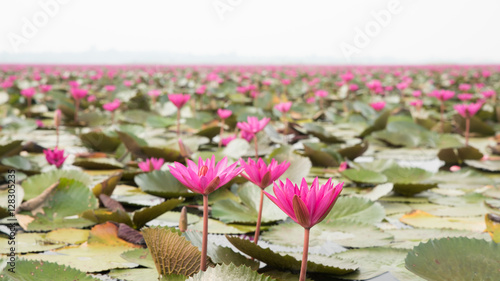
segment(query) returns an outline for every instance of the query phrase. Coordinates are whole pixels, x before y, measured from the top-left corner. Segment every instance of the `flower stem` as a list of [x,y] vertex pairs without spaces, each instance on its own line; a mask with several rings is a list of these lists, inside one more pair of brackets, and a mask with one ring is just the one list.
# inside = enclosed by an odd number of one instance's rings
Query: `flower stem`
[[27,117],[31,117],[31,109],[32,99],[33,98],[29,97],[27,99]]
[[203,197],[203,229],[202,246],[201,257],[200,270],[202,271],[206,271],[207,267],[207,249],[208,229],[208,195],[204,194]]
[[58,148],[59,140],[59,126],[56,126],[56,146],[54,147]]
[[440,111],[441,113],[441,133],[444,133],[444,101],[441,101]]
[[310,228],[304,228],[304,238],[303,255],[302,259],[301,268],[300,274],[299,281],[304,281],[306,280],[307,266],[308,252],[309,244],[309,240]]
[[466,118],[466,122],[465,135],[465,145],[467,148],[469,139],[470,123],[470,118]]
[[222,137],[224,130],[225,121],[223,118],[221,121],[221,125],[219,137],[220,137],[219,141],[218,148],[221,148],[222,144]]
[[180,109],[178,109],[177,112],[177,137],[181,136],[180,135]]
[[74,121],[75,123],[78,122],[78,114],[80,101],[79,99],[75,99],[75,108]]
[[255,154],[255,158],[256,160],[257,161],[259,157],[258,156],[258,147],[257,138],[257,134],[255,134],[254,137]]
[[259,239],[261,222],[263,205],[264,193],[264,189],[261,189],[260,197],[260,201],[258,215],[256,227],[254,238],[254,243],[257,244]]

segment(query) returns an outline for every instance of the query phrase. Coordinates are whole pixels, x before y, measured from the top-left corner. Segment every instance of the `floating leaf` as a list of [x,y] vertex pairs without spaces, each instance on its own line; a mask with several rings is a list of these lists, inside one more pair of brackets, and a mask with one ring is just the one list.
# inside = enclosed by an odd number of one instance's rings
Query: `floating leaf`
[[175,161],[180,162],[184,162],[184,158],[181,156],[180,151],[171,148],[165,147],[142,146],[141,149],[144,154],[147,155],[147,158],[153,157],[154,158],[161,158],[165,160],[167,162],[173,162]]
[[191,192],[181,183],[168,171],[160,171],[156,170],[156,171],[145,173],[140,174],[135,177],[134,180],[139,187],[145,192],[158,196],[166,198],[183,196],[181,197],[192,197],[197,194]]
[[78,229],[72,228],[63,228],[61,229],[57,229],[50,232],[46,234],[45,238],[50,241],[66,243],[67,244],[80,244],[86,242],[89,236],[90,232],[89,230]]
[[363,169],[347,169],[342,172],[342,175],[346,177],[350,180],[357,183],[378,184],[384,183],[387,181],[387,177],[384,174],[369,170]]
[[476,239],[461,238],[446,238],[430,240],[429,242],[421,244],[408,253],[405,262],[408,270],[427,280],[451,280],[455,281],[468,280],[496,280],[498,277],[498,270],[500,258],[500,244]]
[[451,165],[462,164],[466,160],[478,160],[482,158],[483,154],[477,149],[468,145],[467,147],[455,148],[445,148],[441,149],[438,153],[438,158],[443,161],[444,161],[446,165]]
[[0,158],[6,157],[18,154],[22,149],[22,140],[7,140],[4,139],[0,140]]
[[374,122],[373,125],[365,129],[360,135],[361,138],[365,137],[369,135],[373,132],[383,130],[387,126],[387,122],[389,118],[390,114],[390,111],[386,110],[387,111],[382,112]]
[[6,280],[14,281],[35,280],[62,280],[60,281],[68,280],[91,281],[100,281],[98,279],[88,275],[84,272],[70,267],[51,262],[41,261],[32,261],[20,259],[15,262],[15,273],[8,271],[8,267],[6,267],[0,276],[1,280],[5,280],[1,277],[7,276],[10,278]]
[[86,186],[91,185],[91,179],[89,175],[81,171],[77,170],[58,170],[60,169],[38,175],[30,177],[21,184],[25,192],[24,200],[28,200],[37,196],[43,192],[47,188],[56,182],[61,178],[74,179],[80,182]]
[[492,214],[486,214],[485,216],[486,230],[491,236],[492,240],[497,243],[500,243],[500,215]]
[[201,252],[187,240],[176,232],[170,229],[160,228],[144,228],[142,231],[144,238],[153,258],[159,275],[162,276],[172,274],[191,276],[200,270]]
[[184,198],[178,199],[170,199],[166,201],[155,206],[150,207],[146,207],[136,211],[132,215],[132,220],[134,224],[135,228],[139,229],[143,226],[148,222],[156,218],[167,211],[171,210],[184,201]]
[[99,195],[104,194],[108,196],[111,196],[117,184],[120,180],[123,174],[124,173],[117,173],[108,178],[94,186],[92,190],[95,196],[99,198]]
[[265,275],[260,274],[249,267],[240,265],[241,266],[237,266],[232,263],[228,265],[224,264],[209,268],[204,272],[201,271],[186,280],[194,281],[213,280],[221,280],[244,281],[270,281],[277,280]]
[[[148,268],[154,268],[156,267],[152,257],[149,249],[135,249],[133,250],[127,251],[121,254],[121,257],[130,262],[132,262]],[[156,271],[155,270],[155,275],[157,275]]]
[[74,166],[78,166],[87,169],[103,170],[120,169],[124,168],[124,165],[113,158],[77,158],[73,163]]
[[[225,236],[231,244],[244,253],[265,263],[269,266],[274,268],[299,271],[301,267],[301,261],[290,255],[276,253],[267,248],[263,248],[248,240],[232,236]],[[310,255],[307,264],[307,268],[308,272],[314,272],[341,275],[349,273],[354,271],[358,268],[356,264],[348,261],[343,261],[339,259],[328,257]]]
[[481,216],[479,219],[475,218],[443,218],[435,216],[420,210],[416,210],[412,212],[401,217],[400,221],[414,227],[427,228],[435,228],[439,229],[444,228],[464,230],[478,231],[482,231],[485,229],[485,225],[484,221]]
[[335,204],[329,214],[325,217],[324,222],[336,221],[341,220],[354,221],[369,224],[374,224],[382,221],[385,216],[385,212],[383,207],[379,203],[368,200],[363,198],[355,197],[349,197],[343,196],[338,198]]
[[112,153],[116,150],[121,142],[119,138],[115,136],[111,136],[105,133],[101,132],[95,131],[80,135],[80,139],[81,139],[83,144],[91,148],[92,150],[96,151]]
[[[46,239],[46,235],[37,233],[18,233],[15,235],[8,238],[0,237],[0,254],[9,254],[11,251],[11,247],[15,248],[15,253],[20,253],[41,252],[53,249],[60,248],[66,246],[62,242],[50,241]],[[9,243],[9,241],[14,241],[16,244]],[[9,239],[11,237],[14,239]]]
[[139,207],[146,206],[154,206],[166,200],[161,197],[154,196],[144,192],[139,188],[131,186],[125,185],[117,185],[111,197],[113,199],[118,201],[123,204],[133,206]]

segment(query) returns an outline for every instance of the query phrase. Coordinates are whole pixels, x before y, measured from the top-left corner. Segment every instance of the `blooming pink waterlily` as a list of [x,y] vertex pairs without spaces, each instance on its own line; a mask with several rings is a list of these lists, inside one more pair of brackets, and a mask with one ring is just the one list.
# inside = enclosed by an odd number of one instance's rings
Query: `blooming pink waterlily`
[[222,119],[226,119],[230,117],[232,115],[232,111],[227,109],[218,109],[217,112],[218,116]]
[[275,105],[274,108],[282,113],[287,113],[290,109],[292,105],[292,102],[290,101],[288,102],[283,102]]
[[462,91],[469,91],[471,89],[471,85],[469,84],[460,84],[459,86],[459,90]]
[[146,172],[150,172],[156,170],[160,170],[164,163],[164,159],[162,158],[150,158],[145,161],[138,163],[138,167],[143,171]]
[[43,152],[48,163],[52,165],[54,165],[58,168],[60,168],[61,167],[68,156],[64,157],[64,150],[59,150],[56,148],[52,149],[54,150],[48,149],[43,150]]
[[123,82],[124,86],[129,87],[133,85],[133,81],[129,80],[124,80]]
[[454,108],[459,114],[465,118],[469,118],[473,116],[481,109],[482,105],[482,103],[472,103],[470,104],[462,104],[454,105]]
[[226,146],[237,137],[236,135],[232,135],[221,139],[221,144],[222,146]]
[[465,101],[469,100],[473,98],[473,94],[467,93],[462,93],[464,94],[459,94],[457,95],[458,99],[462,101]]
[[215,161],[215,156],[211,156],[213,158],[204,160],[200,157],[197,164],[187,158],[187,167],[178,162],[174,162],[174,166],[170,166],[170,171],[175,178],[176,178],[184,185],[193,192],[207,195],[216,190],[220,187],[227,183],[233,178],[240,174],[243,169],[240,167],[236,168],[237,162],[227,167],[227,156],[217,163]]
[[121,103],[122,102],[118,99],[115,99],[115,100],[109,103],[104,104],[103,107],[104,110],[112,112],[119,108]]
[[325,184],[320,186],[316,176],[309,189],[306,179],[302,179],[300,186],[294,184],[287,178],[285,184],[280,180],[274,182],[273,189],[275,196],[268,193],[264,192],[267,197],[271,200],[293,220],[305,228],[310,228],[324,219],[328,215],[343,187],[343,181],[335,186],[330,178]]
[[421,97],[422,93],[421,91],[417,90],[416,90],[412,92],[412,96],[415,97]]
[[329,93],[325,90],[319,90],[315,91],[315,96],[323,98],[327,96],[328,94]]
[[344,82],[348,82],[354,78],[354,76],[351,72],[347,72],[345,73],[340,75],[340,77]]
[[200,95],[205,94],[207,87],[207,85],[202,85],[196,89],[195,92],[196,94]]
[[105,91],[110,92],[112,92],[116,90],[116,86],[114,85],[108,85],[104,86]]
[[39,87],[41,92],[43,93],[47,93],[48,92],[52,89],[52,85],[40,85]]
[[434,97],[441,101],[445,101],[450,99],[454,97],[455,93],[455,92],[447,90],[436,90],[432,92],[428,95]]
[[158,97],[161,93],[161,91],[159,90],[150,90],[148,93],[149,96],[154,97]]
[[266,117],[261,120],[254,116],[248,116],[247,118],[247,122],[239,122],[237,123],[237,127],[243,131],[250,133],[255,134],[259,132],[266,127],[270,120],[270,118],[266,118]]
[[380,102],[376,102],[370,103],[370,105],[374,110],[378,111],[382,110],[385,106],[386,105],[385,101],[378,101]]
[[243,159],[239,159],[240,166],[243,167],[244,171],[241,175],[262,189],[264,189],[277,179],[287,170],[290,165],[290,162],[285,161],[280,164],[273,158],[268,166],[261,157],[257,162],[249,158],[246,163]]
[[168,95],[169,100],[180,110],[187,102],[190,98],[190,95],[186,94],[172,94]]
[[84,89],[76,88],[71,88],[70,93],[71,91],[71,94],[75,100],[79,100],[83,98],[88,95],[88,90]]
[[481,95],[485,98],[490,98],[496,95],[496,92],[493,90],[488,90],[481,92]]
[[349,86],[349,90],[352,91],[357,91],[359,88],[360,87],[356,84],[350,84]]
[[423,101],[419,99],[415,100],[414,100],[410,102],[410,105],[415,107],[419,108],[423,105]]
[[27,98],[32,98],[35,94],[36,92],[34,88],[28,88],[21,90],[20,94]]

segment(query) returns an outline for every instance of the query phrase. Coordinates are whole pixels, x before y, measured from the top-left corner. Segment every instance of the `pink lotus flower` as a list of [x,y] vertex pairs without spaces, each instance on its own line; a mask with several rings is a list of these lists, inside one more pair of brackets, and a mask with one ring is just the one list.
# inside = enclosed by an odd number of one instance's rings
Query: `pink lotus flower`
[[436,90],[432,92],[428,95],[434,97],[441,101],[445,101],[450,99],[454,97],[455,93],[455,92],[447,90]]
[[116,86],[114,85],[108,85],[104,86],[105,91],[110,92],[112,92],[116,90]]
[[218,116],[222,119],[226,119],[230,117],[232,115],[232,111],[227,109],[218,109],[217,112]]
[[359,88],[360,87],[356,84],[350,84],[349,86],[349,90],[352,91],[357,91]]
[[487,70],[483,70],[482,72],[482,76],[485,78],[487,78],[491,76],[491,72]]
[[268,86],[272,84],[272,81],[268,80],[264,80],[263,79],[262,84]]
[[149,96],[154,97],[158,97],[161,93],[161,91],[159,90],[150,90],[148,93]]
[[454,108],[459,114],[465,118],[469,118],[473,116],[481,109],[482,105],[482,103],[472,103],[470,104],[459,104],[454,106]]
[[115,99],[113,102],[107,103],[103,105],[103,109],[110,112],[114,111],[120,107],[121,101],[119,99]]
[[202,85],[196,89],[195,93],[201,95],[205,93],[207,88],[207,86],[206,85]]
[[490,98],[496,95],[496,92],[493,90],[487,90],[485,91],[484,91],[480,94],[485,98]]
[[314,97],[310,97],[306,99],[306,103],[311,104],[315,102],[316,100],[316,98]]
[[318,90],[315,92],[315,96],[322,98],[326,97],[328,94],[328,92],[324,90]]
[[60,168],[61,167],[68,156],[64,157],[64,150],[59,150],[56,148],[55,148],[52,150],[48,149],[42,151],[45,155],[46,159],[49,164],[54,165],[58,168]]
[[305,179],[302,179],[301,185],[293,184],[288,178],[284,184],[281,180],[275,181],[273,186],[274,196],[264,191],[265,195],[272,201],[293,220],[305,228],[309,229],[324,219],[328,214],[334,205],[343,187],[343,182],[336,185],[333,184],[331,178],[324,184],[319,186],[318,178],[316,177],[309,188]]
[[410,102],[410,105],[415,107],[419,108],[423,105],[423,101],[418,99],[416,100],[414,100]]
[[237,127],[243,131],[250,133],[255,134],[259,132],[266,127],[270,120],[270,118],[263,118],[262,120],[258,120],[258,118],[254,116],[248,116],[247,118],[247,122],[239,122],[237,123]]
[[169,100],[180,110],[190,98],[190,95],[186,94],[171,94],[169,95],[168,96]]
[[245,93],[249,90],[247,86],[238,86],[236,89],[237,92],[240,93],[244,94]]
[[221,145],[223,146],[227,146],[232,140],[236,139],[236,135],[232,135],[221,139]]
[[283,85],[289,85],[291,82],[291,80],[289,79],[282,79],[281,82]]
[[354,77],[354,76],[351,72],[347,72],[344,74],[340,75],[340,77],[344,82],[348,82],[352,80]]
[[21,95],[22,95],[27,98],[32,98],[35,94],[36,92],[34,88],[27,88],[22,90],[21,91]]
[[483,88],[484,88],[485,85],[482,83],[477,83],[473,86],[478,90],[479,90]]
[[38,128],[43,128],[44,127],[44,123],[40,120],[38,119],[35,121]]
[[464,94],[459,94],[457,95],[458,99],[462,101],[466,101],[472,99],[473,95],[474,94],[466,93],[462,93]]
[[133,85],[133,81],[128,80],[124,80],[123,82],[124,86],[129,87]]
[[381,102],[376,102],[370,103],[370,105],[374,110],[378,111],[382,110],[385,106],[386,105],[385,101],[379,101]]
[[8,80],[5,80],[7,81],[3,81],[1,84],[1,86],[3,89],[7,89],[13,86],[13,82]]
[[256,135],[250,132],[245,131],[241,131],[240,134],[240,136],[241,138],[246,140],[247,142],[251,142],[252,140],[255,136]]
[[338,170],[340,172],[342,172],[349,168],[348,164],[346,163],[348,162],[342,162],[339,167]]
[[78,88],[80,86],[79,82],[75,80],[76,81],[69,81],[68,84],[69,84],[71,88]]
[[94,95],[90,95],[87,97],[87,101],[91,103],[96,101],[97,99],[98,98]]
[[371,80],[365,85],[372,91],[373,91],[377,92],[382,90],[382,83],[378,80]]
[[243,168],[236,168],[237,162],[227,167],[227,156],[217,163],[215,161],[215,155],[210,159],[206,159],[205,161],[200,157],[198,161],[198,165],[194,162],[188,159],[187,160],[187,167],[177,162],[174,162],[174,166],[169,166],[171,174],[190,190],[196,193],[199,193],[203,195],[207,195],[211,193],[227,183],[242,172]]
[[264,189],[277,179],[287,170],[290,165],[290,163],[286,161],[280,164],[273,158],[268,166],[260,157],[256,163],[253,159],[248,158],[247,164],[243,159],[240,159],[240,166],[244,168],[244,172],[241,174],[245,178],[261,188]]
[[42,93],[46,93],[48,92],[52,89],[52,85],[40,85],[39,88],[40,86],[40,90]]
[[156,170],[160,170],[164,163],[164,159],[162,158],[150,158],[143,162],[138,163],[138,167],[143,171],[146,172],[150,172]]
[[408,89],[409,84],[405,82],[400,82],[402,83],[399,83],[396,85],[397,89],[401,91],[406,89],[407,87]]
[[274,108],[282,113],[287,113],[290,109],[292,105],[292,103],[290,100],[289,102],[285,102],[281,103],[275,105]]
[[460,84],[459,86],[459,90],[462,91],[469,91],[471,89],[471,85],[469,84]]
[[412,94],[413,97],[418,97],[416,98],[421,97],[422,94],[421,91],[417,90],[415,91],[413,91]]
[[75,100],[79,100],[85,97],[88,93],[88,91],[84,89],[77,88],[73,88],[70,90],[71,94]]

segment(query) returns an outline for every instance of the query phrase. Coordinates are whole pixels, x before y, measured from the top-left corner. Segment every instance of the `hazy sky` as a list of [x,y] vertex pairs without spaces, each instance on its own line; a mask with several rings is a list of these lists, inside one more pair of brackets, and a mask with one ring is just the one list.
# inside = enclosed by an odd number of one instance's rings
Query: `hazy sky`
[[[342,63],[369,63],[373,62],[406,63],[500,63],[500,37],[498,31],[500,24],[500,1],[494,0],[361,0],[357,1],[313,0],[191,0],[143,0],[139,1],[123,0],[42,0],[34,1],[0,0],[0,63],[31,53],[69,53],[109,51],[121,51],[117,54],[124,63],[128,62],[124,52],[157,52],[192,55],[194,59],[209,56],[234,56],[251,63],[255,58],[261,61],[267,58],[283,57],[284,63],[292,63],[314,57]],[[65,54],[64,59],[70,62],[79,56]],[[36,56],[37,62],[44,62],[44,55]]]

